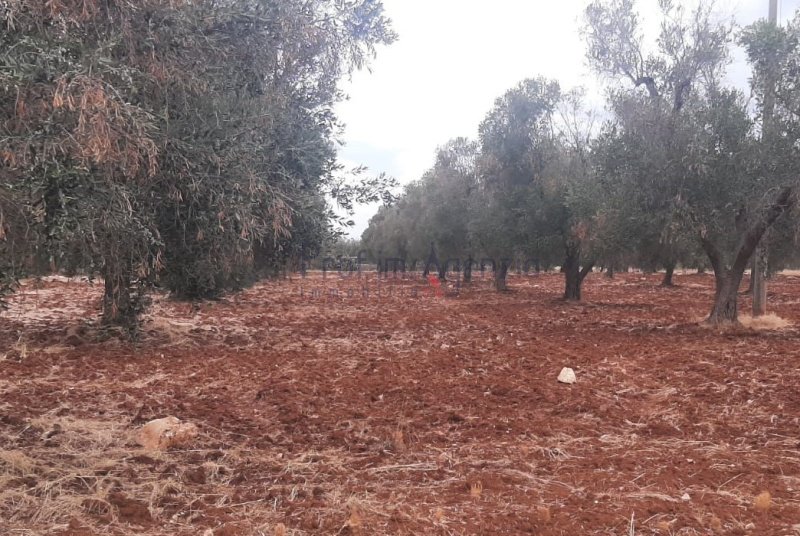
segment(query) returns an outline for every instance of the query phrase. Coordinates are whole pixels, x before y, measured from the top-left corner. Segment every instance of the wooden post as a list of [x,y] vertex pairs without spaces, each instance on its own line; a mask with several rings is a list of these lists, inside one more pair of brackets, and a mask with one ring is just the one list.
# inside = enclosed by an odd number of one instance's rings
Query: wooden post
[[[754,317],[766,315],[767,302],[767,286],[766,277],[768,268],[767,264],[768,252],[767,245],[769,233],[765,233],[754,253],[753,272],[751,276],[753,280],[753,304],[752,313]],[[769,144],[771,140],[773,116],[774,112],[775,70],[774,62],[770,62],[767,78],[764,97],[764,105],[762,125],[762,143]],[[769,0],[769,23],[777,26],[777,0]]]

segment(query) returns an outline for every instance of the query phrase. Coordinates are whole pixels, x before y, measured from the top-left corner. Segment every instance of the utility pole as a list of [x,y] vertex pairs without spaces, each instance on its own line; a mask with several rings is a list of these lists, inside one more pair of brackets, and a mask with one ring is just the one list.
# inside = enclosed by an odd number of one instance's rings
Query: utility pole
[[[767,233],[765,233],[756,249],[751,277],[753,278],[753,304],[752,313],[754,317],[766,315],[767,302],[767,284],[766,277],[768,268],[767,264],[768,250],[767,246],[768,238]],[[762,144],[769,145],[772,136],[776,77],[774,61],[768,63],[768,70],[764,98],[762,125]],[[769,0],[769,21],[771,25],[777,26],[777,16],[778,0]]]

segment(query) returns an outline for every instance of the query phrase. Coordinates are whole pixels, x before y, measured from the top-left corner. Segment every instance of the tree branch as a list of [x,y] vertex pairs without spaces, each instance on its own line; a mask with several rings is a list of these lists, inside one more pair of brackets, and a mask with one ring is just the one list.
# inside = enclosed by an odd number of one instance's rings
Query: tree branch
[[658,98],[660,95],[656,86],[655,81],[652,77],[648,76],[641,76],[637,78],[632,79],[636,87],[643,85],[645,85],[651,98]]
[[774,202],[770,205],[762,215],[748,230],[742,238],[731,270],[736,273],[745,269],[755,249],[766,231],[778,218],[792,207],[795,202],[795,198],[792,187],[784,187],[778,195]]
[[582,282],[585,278],[592,270],[596,262],[595,260],[591,260],[585,265],[584,266],[579,273],[579,281]]
[[724,276],[724,265],[721,253],[714,243],[705,236],[701,234],[700,239],[701,244],[712,265],[716,278],[720,278]]

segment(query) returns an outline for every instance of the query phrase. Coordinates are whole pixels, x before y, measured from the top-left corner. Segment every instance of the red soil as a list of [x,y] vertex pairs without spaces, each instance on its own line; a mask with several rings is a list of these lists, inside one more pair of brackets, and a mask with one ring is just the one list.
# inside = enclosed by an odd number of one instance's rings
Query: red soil
[[[676,289],[660,288],[658,275],[620,274],[613,281],[595,273],[586,279],[583,304],[560,302],[561,275],[511,276],[511,293],[491,292],[488,278],[457,295],[434,298],[425,281],[369,283],[369,296],[362,295],[363,280],[331,277],[265,283],[222,301],[193,306],[156,297],[139,342],[130,344],[94,326],[101,285],[76,282],[27,282],[0,322],[0,534],[281,534],[281,522],[289,534],[535,534],[540,535],[629,534],[631,522],[637,535],[789,535],[800,529],[800,353],[800,279],[781,275],[771,282],[770,309],[793,325],[776,331],[715,331],[696,325],[711,306],[711,276],[676,275]],[[168,414],[197,424],[202,432],[194,446],[161,453],[145,452],[132,439],[141,424]],[[562,366],[574,368],[579,381],[570,386],[555,382]],[[755,507],[755,498],[765,490],[772,495],[767,509]]]

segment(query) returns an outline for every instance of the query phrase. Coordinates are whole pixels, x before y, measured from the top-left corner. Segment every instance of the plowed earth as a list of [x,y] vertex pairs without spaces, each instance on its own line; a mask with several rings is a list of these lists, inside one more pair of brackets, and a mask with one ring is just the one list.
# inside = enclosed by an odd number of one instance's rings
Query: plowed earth
[[[680,535],[800,535],[800,302],[800,278],[783,275],[772,280],[770,308],[790,324],[779,329],[715,331],[697,325],[712,303],[711,275],[677,275],[678,288],[659,288],[659,275],[621,274],[612,280],[593,273],[585,283],[583,304],[560,302],[561,275],[510,276],[511,292],[499,294],[490,290],[488,278],[459,293],[434,298],[426,282],[311,277],[265,283],[221,301],[190,305],[155,296],[138,343],[130,343],[96,327],[101,284],[57,279],[26,281],[0,320],[0,534],[119,535],[393,534]],[[202,432],[193,445],[160,452],[146,451],[135,442],[135,432],[148,420],[171,415],[196,424]],[[563,366],[575,368],[577,383],[565,386],[555,379]]]

